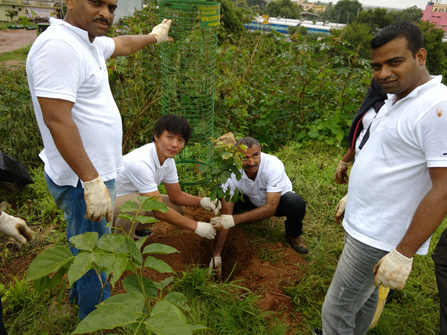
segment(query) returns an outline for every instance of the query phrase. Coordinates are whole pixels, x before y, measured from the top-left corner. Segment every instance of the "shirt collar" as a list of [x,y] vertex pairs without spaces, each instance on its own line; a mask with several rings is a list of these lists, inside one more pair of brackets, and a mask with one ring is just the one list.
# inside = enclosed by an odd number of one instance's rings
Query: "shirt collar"
[[[417,87],[407,95],[407,96],[400,100],[400,101],[414,97],[418,94],[422,94],[433,87],[434,86],[439,84],[442,80],[442,75],[437,75],[439,76],[430,76],[432,80],[430,80],[424,84]],[[387,94],[388,98],[384,103],[389,104],[393,105],[396,99],[396,95],[394,94]]]
[[153,146],[150,152],[151,157],[154,162],[155,166],[160,169],[164,168],[165,167],[169,164],[169,160],[173,159],[171,158],[167,158],[164,163],[165,164],[161,165],[158,157],[156,148],[155,143],[156,142],[152,142]]
[[67,28],[79,36],[86,42],[90,45],[94,44],[96,39],[96,37],[92,44],[89,39],[88,32],[80,28],[76,27],[65,21],[61,19],[57,19],[52,17],[50,17],[50,25],[53,26],[63,26]]

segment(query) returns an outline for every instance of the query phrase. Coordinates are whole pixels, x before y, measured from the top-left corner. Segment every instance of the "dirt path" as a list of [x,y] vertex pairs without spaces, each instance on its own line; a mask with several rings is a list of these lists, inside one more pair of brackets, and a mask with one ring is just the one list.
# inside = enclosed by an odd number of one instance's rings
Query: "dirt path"
[[[19,30],[11,30],[13,31],[5,30],[0,30],[0,54],[5,52],[9,52],[25,47],[32,44],[35,40],[37,38],[37,34],[36,30],[29,30],[21,29]],[[11,61],[6,61],[0,62],[0,66],[4,67],[9,68],[13,66],[25,66],[25,61],[9,60]]]

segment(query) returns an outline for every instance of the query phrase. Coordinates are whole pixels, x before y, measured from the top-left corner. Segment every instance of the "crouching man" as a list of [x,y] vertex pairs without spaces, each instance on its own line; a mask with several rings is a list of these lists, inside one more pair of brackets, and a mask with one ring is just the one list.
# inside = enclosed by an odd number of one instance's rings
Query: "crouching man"
[[[273,216],[286,216],[285,225],[286,237],[292,248],[299,253],[304,254],[308,253],[308,249],[301,236],[303,232],[302,223],[306,210],[306,204],[301,196],[293,192],[291,182],[285,172],[284,164],[276,157],[261,152],[260,144],[254,137],[244,137],[237,142],[235,146],[246,145],[246,151],[240,150],[244,155],[241,181],[237,181],[234,173],[223,186],[224,191],[229,188],[232,195],[236,187],[243,192],[243,199],[235,203],[229,202],[222,198],[222,216],[210,219],[217,232],[214,247],[214,252],[210,264],[210,269],[215,269],[220,277],[222,263],[221,254],[230,228],[238,224],[258,222]],[[233,212],[245,211],[233,216]]]
[[[218,200],[211,202],[209,198],[194,196],[181,191],[174,159],[176,155],[180,153],[188,141],[191,133],[190,125],[185,118],[177,115],[167,114],[158,119],[154,127],[152,142],[132,151],[123,157],[125,169],[116,179],[117,196],[114,207],[114,214],[113,225],[117,234],[124,232],[127,235],[139,237],[149,235],[148,224],[140,224],[132,229],[132,222],[118,217],[122,205],[128,201],[137,201],[138,196],[156,197],[170,209],[165,213],[157,212],[140,212],[141,215],[152,216],[161,221],[165,221],[177,227],[191,230],[200,236],[209,239],[214,239],[216,232],[210,223],[194,221],[181,215],[184,210],[184,206],[200,206],[217,214],[221,206]],[[158,187],[163,182],[168,195],[160,194]]]

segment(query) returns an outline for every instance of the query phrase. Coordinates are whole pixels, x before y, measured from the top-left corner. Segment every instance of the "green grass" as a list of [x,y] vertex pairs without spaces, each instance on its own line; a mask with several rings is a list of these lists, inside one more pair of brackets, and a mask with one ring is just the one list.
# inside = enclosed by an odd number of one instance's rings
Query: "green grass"
[[0,22],[0,30],[6,30],[8,29],[8,25],[10,25],[10,23]]
[[31,47],[31,45],[15,50],[11,52],[8,52],[0,53],[0,62],[5,61],[9,61],[13,60],[18,61],[26,61],[26,58]]

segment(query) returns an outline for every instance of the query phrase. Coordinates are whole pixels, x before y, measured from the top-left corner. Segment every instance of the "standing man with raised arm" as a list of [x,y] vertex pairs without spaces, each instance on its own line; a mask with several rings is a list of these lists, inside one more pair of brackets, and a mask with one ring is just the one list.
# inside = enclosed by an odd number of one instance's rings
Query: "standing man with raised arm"
[[[67,13],[64,20],[50,18],[50,27],[37,38],[28,55],[26,69],[35,113],[44,144],[44,150],[39,154],[45,165],[45,176],[47,184],[59,208],[63,209],[67,224],[67,238],[87,232],[96,232],[101,236],[112,231],[105,225],[111,220],[115,195],[115,176],[123,169],[122,152],[122,130],[121,117],[110,90],[105,60],[112,56],[125,56],[151,44],[173,40],[168,35],[171,21],[165,20],[148,35],[121,36],[112,39],[104,36],[112,25],[117,4],[117,0],[67,0]],[[95,273],[91,270],[73,285],[70,294],[70,301],[79,304],[79,315],[81,319],[85,318],[99,302],[110,296],[110,290],[107,284],[102,296],[100,283]],[[74,254],[78,253],[78,249],[72,248]],[[106,281],[104,272],[101,281]]]

